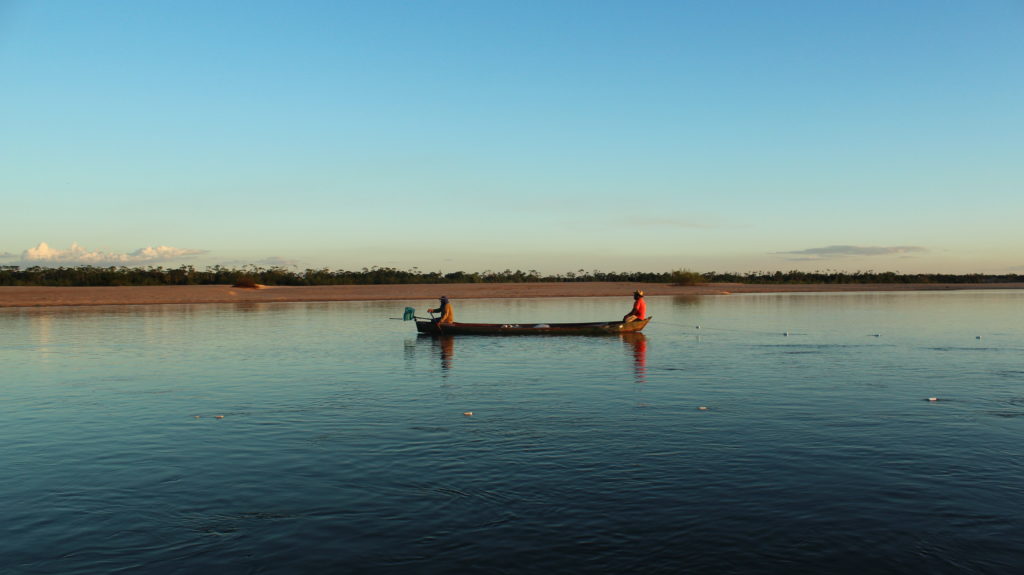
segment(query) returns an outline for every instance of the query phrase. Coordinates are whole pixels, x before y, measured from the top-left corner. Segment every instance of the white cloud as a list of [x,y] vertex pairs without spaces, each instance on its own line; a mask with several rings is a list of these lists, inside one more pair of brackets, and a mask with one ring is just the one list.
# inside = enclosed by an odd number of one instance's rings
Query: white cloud
[[218,262],[219,265],[229,267],[262,266],[274,268],[282,268],[297,267],[303,264],[301,261],[277,256],[273,256],[257,260],[229,260]]
[[127,253],[119,253],[96,251],[91,251],[73,242],[68,250],[64,250],[52,248],[44,242],[40,242],[36,247],[25,250],[21,256],[22,262],[40,264],[99,265],[124,265],[154,263],[183,258],[206,253],[206,250],[194,250],[162,246],[154,247],[150,246]]
[[863,246],[841,245],[832,245],[830,246],[777,253],[784,254],[802,256],[801,260],[815,260],[827,258],[857,256],[868,256],[905,255],[929,251],[925,248],[916,246]]
[[272,256],[255,262],[256,265],[262,265],[279,268],[284,268],[295,267],[299,265],[299,261],[276,256]]

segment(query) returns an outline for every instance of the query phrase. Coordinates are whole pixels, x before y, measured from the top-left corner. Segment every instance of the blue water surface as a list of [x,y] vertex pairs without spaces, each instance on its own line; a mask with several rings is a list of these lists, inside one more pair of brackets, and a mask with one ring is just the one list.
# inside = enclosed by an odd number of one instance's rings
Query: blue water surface
[[[1024,563],[1024,291],[648,297],[653,321],[641,337],[417,337],[411,322],[394,320],[408,304],[424,312],[433,301],[0,309],[0,571],[7,573],[520,573],[765,573],[1007,573]],[[631,306],[629,297],[454,301],[458,320],[486,322],[598,321],[621,317]]]

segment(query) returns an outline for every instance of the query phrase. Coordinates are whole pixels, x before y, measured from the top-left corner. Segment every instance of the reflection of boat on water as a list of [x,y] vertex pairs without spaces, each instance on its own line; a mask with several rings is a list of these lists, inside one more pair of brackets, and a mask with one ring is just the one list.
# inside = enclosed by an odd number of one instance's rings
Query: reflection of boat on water
[[419,333],[441,336],[446,335],[599,335],[640,333],[654,316],[650,316],[643,320],[624,323],[620,321],[577,323],[522,323],[514,324],[454,323],[438,324],[428,320],[416,319],[416,326]]
[[[428,337],[422,334],[414,340],[407,340],[407,346],[419,347],[421,349],[429,349],[431,356],[440,360],[440,366],[443,374],[446,378],[453,368],[456,342],[461,341],[461,345],[468,346],[472,350],[488,349],[482,338],[472,338],[464,339],[458,336],[442,334],[433,334]],[[646,380],[647,364],[647,336],[639,332],[616,333],[617,337],[608,339],[617,339],[621,341],[628,357],[631,357],[637,382],[642,383]],[[468,357],[475,355],[472,351]],[[596,336],[594,339],[605,339]],[[601,349],[608,349],[602,346]]]
[[646,352],[646,337],[644,334],[637,332],[621,333],[620,335],[621,339],[626,343],[632,347],[635,353],[640,354]]

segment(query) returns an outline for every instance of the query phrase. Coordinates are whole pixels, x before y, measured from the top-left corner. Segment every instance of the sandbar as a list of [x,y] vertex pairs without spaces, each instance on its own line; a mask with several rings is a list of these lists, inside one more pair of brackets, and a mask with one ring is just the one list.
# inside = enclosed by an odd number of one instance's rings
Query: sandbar
[[322,286],[271,286],[260,289],[240,288],[227,285],[74,287],[0,286],[0,307],[107,306],[120,305],[194,304],[355,301],[410,301],[433,300],[443,295],[453,299],[579,297],[616,297],[629,298],[634,290],[641,289],[649,296],[700,296],[763,293],[826,292],[878,292],[999,289],[1024,289],[1024,283],[952,284],[797,284],[776,285],[727,283],[713,283],[691,286],[657,283],[605,282],[551,282],[544,283],[336,285]]

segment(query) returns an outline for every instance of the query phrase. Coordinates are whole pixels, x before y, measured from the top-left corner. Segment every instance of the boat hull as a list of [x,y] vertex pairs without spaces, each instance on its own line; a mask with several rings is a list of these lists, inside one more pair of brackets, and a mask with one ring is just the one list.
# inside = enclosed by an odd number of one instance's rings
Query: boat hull
[[643,320],[624,323],[620,321],[606,322],[537,324],[501,324],[457,323],[437,324],[428,320],[416,320],[416,326],[419,333],[431,335],[603,335],[627,333],[637,333],[643,330],[653,317],[649,317]]

